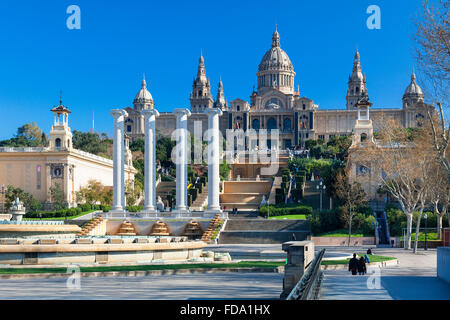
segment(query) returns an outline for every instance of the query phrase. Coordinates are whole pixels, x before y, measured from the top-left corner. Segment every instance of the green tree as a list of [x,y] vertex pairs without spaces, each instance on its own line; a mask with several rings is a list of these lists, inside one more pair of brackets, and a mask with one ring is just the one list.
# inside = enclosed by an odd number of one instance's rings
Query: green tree
[[106,134],[99,135],[98,133],[84,132],[74,130],[72,140],[74,148],[87,152],[98,155],[107,156],[108,154],[108,147],[113,143],[112,139],[109,139]]
[[62,209],[66,207],[66,204],[64,200],[64,192],[61,186],[61,184],[57,183],[55,183],[55,185],[50,187],[50,192],[52,201],[55,207],[55,209]]
[[8,210],[16,199],[18,197],[23,203],[25,207],[27,212],[33,212],[38,210],[41,209],[42,205],[40,201],[32,196],[31,194],[27,193],[23,190],[20,188],[9,185],[7,188],[7,191],[5,195],[5,209]]
[[48,146],[48,139],[44,132],[39,128],[35,122],[30,122],[18,128],[16,134],[13,138],[1,141],[0,142],[0,146],[11,147],[31,147]]
[[365,205],[367,201],[366,199],[366,195],[360,184],[356,182],[350,182],[347,174],[343,172],[339,172],[337,176],[336,181],[335,187],[337,196],[338,196],[343,204],[342,208],[343,210],[343,217],[348,227],[348,246],[350,246],[351,235],[352,229],[352,221],[356,212],[357,214],[356,208]]

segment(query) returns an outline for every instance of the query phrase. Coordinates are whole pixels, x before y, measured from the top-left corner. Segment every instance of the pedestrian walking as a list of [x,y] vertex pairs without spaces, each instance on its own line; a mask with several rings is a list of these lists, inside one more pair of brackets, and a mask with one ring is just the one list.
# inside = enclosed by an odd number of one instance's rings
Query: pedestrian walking
[[357,258],[356,257],[356,253],[354,253],[353,256],[354,257],[350,259],[349,264],[349,271],[353,272],[352,273],[352,275],[357,275],[358,268],[359,262]]
[[361,256],[359,260],[358,267],[358,271],[359,275],[363,275],[366,274],[366,263],[364,257]]

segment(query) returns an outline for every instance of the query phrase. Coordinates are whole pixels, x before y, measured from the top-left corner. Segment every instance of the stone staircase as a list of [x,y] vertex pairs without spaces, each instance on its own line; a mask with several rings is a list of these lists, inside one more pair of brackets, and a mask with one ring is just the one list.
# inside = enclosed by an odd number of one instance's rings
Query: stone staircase
[[205,204],[207,204],[208,194],[208,185],[207,181],[205,185],[203,188],[203,192],[198,194],[197,197],[197,198],[192,204],[189,209],[191,210],[189,211],[202,211]]
[[77,235],[78,236],[102,235],[106,235],[106,219],[103,219],[102,215],[101,214],[84,225],[81,230]]
[[310,230],[310,223],[306,220],[283,220],[251,219],[228,219],[224,232],[223,230],[219,239],[219,244],[269,244],[282,243],[288,241],[292,241],[295,234],[295,239],[298,241],[306,240],[311,233]]
[[209,243],[211,242],[211,238],[213,234],[213,233],[224,219],[220,219],[220,214],[216,214],[214,218],[211,220],[209,225],[207,229],[203,234],[201,240],[207,243]]

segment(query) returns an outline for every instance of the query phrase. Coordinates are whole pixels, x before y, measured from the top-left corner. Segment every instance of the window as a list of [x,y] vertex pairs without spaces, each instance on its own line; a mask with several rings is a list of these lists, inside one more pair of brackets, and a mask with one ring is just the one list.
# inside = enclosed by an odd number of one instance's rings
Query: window
[[325,136],[324,135],[320,135],[319,134],[318,139],[323,140],[325,140]]
[[361,136],[361,142],[363,142],[367,140],[367,134],[366,133],[362,133]]
[[238,112],[239,110],[240,112],[240,106],[238,104],[236,108]]
[[202,90],[199,90],[198,93],[199,96],[202,96]]
[[303,107],[303,111],[304,110],[306,109],[306,105],[304,103],[302,107]]
[[61,149],[61,139],[59,138],[58,137],[55,141],[55,148],[59,149],[60,147]]
[[269,131],[275,129],[277,129],[277,124],[275,118],[274,119],[273,117],[269,119],[267,123],[267,128]]
[[41,189],[41,166],[39,165],[37,165],[36,172],[36,189],[39,190]]
[[287,119],[284,119],[284,124],[283,122],[284,128],[284,130],[289,131],[292,129],[291,126],[291,120],[289,118],[285,118]]
[[252,122],[252,128],[256,130],[259,130],[260,126],[260,123],[258,119],[254,119]]

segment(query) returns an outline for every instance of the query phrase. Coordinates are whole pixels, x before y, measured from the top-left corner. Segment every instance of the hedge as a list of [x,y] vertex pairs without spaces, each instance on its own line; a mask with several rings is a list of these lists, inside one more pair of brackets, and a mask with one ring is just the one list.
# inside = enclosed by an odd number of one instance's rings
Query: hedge
[[[291,215],[311,215],[313,211],[311,206],[306,205],[290,204],[286,205],[280,204],[282,205],[270,205],[269,212],[270,216]],[[260,208],[259,212],[260,216],[267,216],[267,205],[265,205]]]

